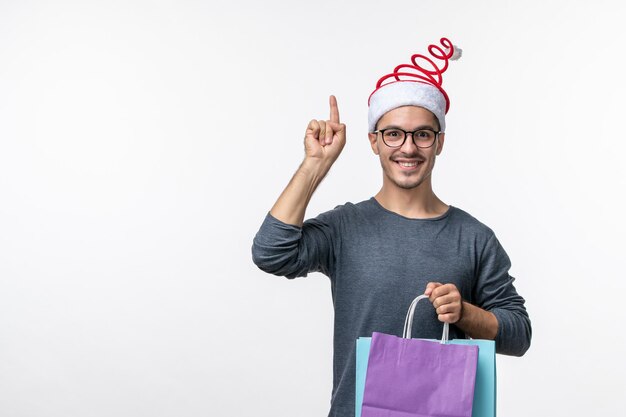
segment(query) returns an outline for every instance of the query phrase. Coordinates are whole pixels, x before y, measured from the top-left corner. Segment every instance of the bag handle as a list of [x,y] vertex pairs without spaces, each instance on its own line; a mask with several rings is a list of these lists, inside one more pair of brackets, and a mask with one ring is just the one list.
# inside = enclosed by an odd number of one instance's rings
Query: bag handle
[[[418,302],[423,299],[429,297],[424,294],[415,298],[410,305],[406,315],[403,333],[403,338],[407,339],[411,339],[411,332],[414,315],[415,309]],[[449,330],[449,324],[444,322],[442,337],[440,344],[444,344],[448,342]]]

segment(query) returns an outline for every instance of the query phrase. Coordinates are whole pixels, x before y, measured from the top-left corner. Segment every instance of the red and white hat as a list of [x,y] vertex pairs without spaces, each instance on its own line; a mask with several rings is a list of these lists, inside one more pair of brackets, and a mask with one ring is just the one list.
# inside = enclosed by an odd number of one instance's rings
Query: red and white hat
[[[463,51],[455,46],[446,38],[441,38],[440,42],[443,47],[431,44],[427,49],[433,59],[422,54],[414,54],[411,58],[411,64],[402,64],[397,66],[392,73],[386,75],[379,79],[374,90],[369,98],[368,124],[369,132],[375,131],[378,120],[386,113],[396,108],[410,105],[422,107],[432,112],[439,121],[441,133],[445,131],[445,115],[448,111],[450,104],[448,96],[442,86],[442,74],[447,70],[449,61],[459,59]],[[432,59],[442,61],[441,69]]]

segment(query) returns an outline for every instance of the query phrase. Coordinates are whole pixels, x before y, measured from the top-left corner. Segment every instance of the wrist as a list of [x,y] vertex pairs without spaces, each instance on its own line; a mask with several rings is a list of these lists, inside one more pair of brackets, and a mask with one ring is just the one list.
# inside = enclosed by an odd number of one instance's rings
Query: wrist
[[457,323],[458,325],[462,326],[466,323],[472,321],[472,317],[471,317],[474,312],[471,307],[476,307],[465,301],[461,301],[461,308],[460,317]]
[[468,302],[462,300],[462,307],[461,318],[454,324],[471,338],[481,339],[494,340],[498,331],[498,322],[496,316],[492,313]]
[[313,180],[318,184],[328,172],[332,164],[322,159],[307,156],[303,161],[300,166],[298,170],[299,173]]

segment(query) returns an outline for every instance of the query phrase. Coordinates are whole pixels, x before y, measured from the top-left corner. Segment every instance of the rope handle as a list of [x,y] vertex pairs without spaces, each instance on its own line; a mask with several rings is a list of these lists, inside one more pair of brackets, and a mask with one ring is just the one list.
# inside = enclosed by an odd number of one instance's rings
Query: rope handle
[[[406,315],[403,333],[403,338],[407,339],[411,339],[411,332],[413,321],[415,309],[418,302],[424,298],[428,299],[428,297],[424,294],[415,298],[410,305]],[[441,341],[440,343],[445,345],[448,341],[449,333],[449,323],[444,323]]]

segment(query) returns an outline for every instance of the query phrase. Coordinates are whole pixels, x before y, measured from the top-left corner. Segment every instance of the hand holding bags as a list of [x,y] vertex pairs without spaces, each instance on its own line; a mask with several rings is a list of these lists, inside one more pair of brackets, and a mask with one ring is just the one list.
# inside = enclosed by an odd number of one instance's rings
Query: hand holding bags
[[[477,405],[481,407],[481,415],[474,412],[474,416],[495,416],[495,355],[493,341],[479,341],[463,340],[448,342],[448,325],[444,324],[442,342],[416,339],[410,339],[414,310],[417,302],[427,296],[420,296],[413,301],[407,313],[403,338],[374,332],[372,338],[359,338],[357,342],[356,417],[400,416],[405,417],[447,416],[472,417],[475,384],[480,381],[488,387],[476,390]],[[478,346],[486,346],[485,355],[481,355],[482,368],[487,374],[477,379]]]

